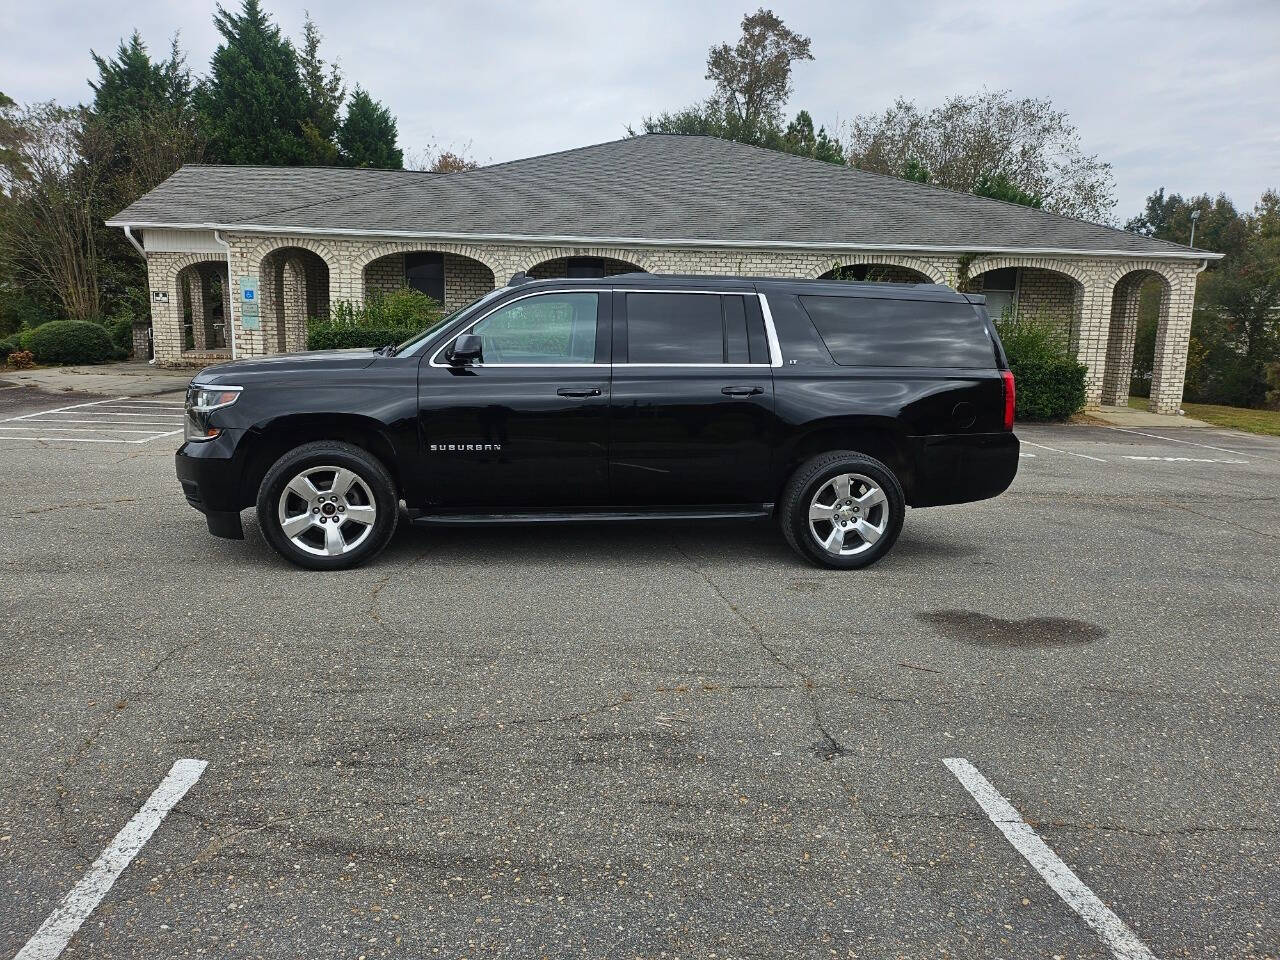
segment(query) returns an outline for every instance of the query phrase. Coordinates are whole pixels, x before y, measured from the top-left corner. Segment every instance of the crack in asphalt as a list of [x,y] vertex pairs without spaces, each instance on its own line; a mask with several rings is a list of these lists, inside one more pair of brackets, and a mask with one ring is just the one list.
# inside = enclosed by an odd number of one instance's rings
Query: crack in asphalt
[[801,681],[801,688],[809,702],[813,718],[813,724],[820,738],[814,746],[815,751],[823,760],[831,760],[850,752],[827,730],[815,693],[819,687],[804,670],[786,660],[765,638],[763,633],[724,593],[714,579],[703,570],[683,547],[674,535],[671,541],[679,554],[684,558],[686,566],[703,580],[712,592],[729,610],[753,637],[760,648],[782,669]]
[[399,632],[385,621],[381,617],[378,610],[381,592],[399,575],[406,575],[427,558],[431,552],[430,548],[421,552],[410,562],[394,570],[374,585],[370,592],[366,615],[391,639],[401,639]]
[[124,504],[165,501],[171,499],[167,497],[147,497],[141,498],[132,497],[106,500],[84,501],[53,505],[44,507],[32,508],[21,511],[18,515],[40,515],[68,510],[84,509]]

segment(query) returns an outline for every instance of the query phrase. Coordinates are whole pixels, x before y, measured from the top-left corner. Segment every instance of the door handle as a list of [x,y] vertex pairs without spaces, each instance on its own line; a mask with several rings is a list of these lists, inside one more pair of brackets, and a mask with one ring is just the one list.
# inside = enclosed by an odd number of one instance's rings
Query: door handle
[[568,398],[586,398],[600,396],[602,391],[598,388],[559,388],[556,393],[560,396]]
[[757,386],[726,386],[721,389],[722,394],[733,397],[747,397],[762,394],[764,388]]

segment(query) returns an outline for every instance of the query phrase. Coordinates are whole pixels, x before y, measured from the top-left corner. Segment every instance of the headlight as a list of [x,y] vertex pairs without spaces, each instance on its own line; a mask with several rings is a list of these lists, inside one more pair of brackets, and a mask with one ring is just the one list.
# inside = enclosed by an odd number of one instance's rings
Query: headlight
[[184,423],[184,439],[197,441],[214,439],[220,434],[221,430],[211,424],[211,415],[214,411],[230,406],[238,400],[243,388],[239,386],[191,384],[187,393]]

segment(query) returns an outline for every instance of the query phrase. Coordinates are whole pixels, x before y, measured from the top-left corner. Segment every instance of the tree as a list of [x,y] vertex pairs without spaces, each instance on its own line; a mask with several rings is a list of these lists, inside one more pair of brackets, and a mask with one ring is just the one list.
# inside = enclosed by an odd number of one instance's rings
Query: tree
[[[1196,224],[1196,244],[1198,248],[1221,253],[1229,256],[1241,253],[1248,239],[1249,227],[1229,199],[1222,193],[1212,199],[1207,193],[1196,197],[1183,198],[1180,194],[1167,194],[1162,186],[1147,198],[1144,212],[1126,222],[1125,229],[1145,236],[1189,246],[1191,237],[1191,213],[1199,210],[1200,216]],[[1216,269],[1216,262],[1210,262],[1210,269]]]
[[309,120],[307,92],[303,84],[294,47],[263,10],[258,0],[243,0],[238,15],[218,6],[213,21],[223,40],[212,56],[209,78],[202,88],[198,106],[205,118],[210,152],[218,162],[237,164],[298,165],[315,161],[304,134],[304,123]]
[[101,183],[95,171],[81,161],[80,149],[90,137],[83,108],[65,109],[51,102],[17,108],[10,100],[0,121],[5,161],[0,171],[0,271],[58,303],[67,317],[84,320],[98,318],[100,309],[96,239],[95,198]]
[[824,127],[820,127],[815,134],[813,120],[807,111],[801,110],[787,128],[783,136],[783,148],[786,152],[840,165],[845,163],[844,150],[838,140],[829,136]]
[[1015,184],[1002,172],[993,175],[985,174],[980,177],[972,192],[976,195],[1037,208],[1043,207],[1044,198],[1039,195],[1023,190]]
[[316,25],[307,13],[305,18],[303,46],[299,59],[299,66],[306,99],[303,135],[312,158],[310,162],[320,165],[335,165],[341,160],[335,139],[340,123],[340,111],[346,92],[341,72],[336,64],[326,64],[319,54],[320,43],[322,38]]
[[897,176],[927,169],[930,182],[964,192],[975,192],[980,185],[1006,184],[1000,188],[1010,196],[1038,197],[1048,211],[1105,222],[1114,206],[1111,165],[1083,152],[1077,130],[1064,112],[1057,110],[1048,98],[1014,98],[1009,91],[986,91],[973,95],[958,95],[927,111],[902,97],[880,115],[861,115],[852,120],[847,153],[854,167]]
[[742,35],[733,47],[723,43],[710,48],[705,78],[714,81],[716,89],[713,97],[729,125],[744,131],[756,131],[779,125],[783,108],[790,95],[792,63],[812,59],[810,40],[792,31],[770,10],[761,8],[755,14],[745,15],[741,23]]
[[399,169],[403,168],[403,155],[397,144],[397,123],[390,111],[357,85],[354,90],[347,107],[347,112],[338,132],[338,142],[344,162],[351,166]]
[[[1192,211],[1201,211],[1196,226],[1196,247],[1225,254],[1199,276],[1187,378],[1187,394],[1196,400],[1254,407],[1267,401],[1267,379],[1270,366],[1280,361],[1280,195],[1274,190],[1265,191],[1252,213],[1241,214],[1224,194],[1183,197],[1160,188],[1148,197],[1144,212],[1127,222],[1127,229],[1158,239],[1181,244],[1189,244]],[[1135,369],[1149,369],[1153,358],[1161,290],[1159,284],[1150,283],[1142,291],[1135,354]]]
[[[809,39],[789,30],[781,19],[768,10],[762,9],[743,18],[741,36],[734,46],[724,43],[709,48],[706,77],[715,83],[715,90],[707,100],[683,109],[642,118],[640,127],[646,133],[658,133],[711,136],[769,148],[838,164],[845,164],[844,147],[821,126],[815,134],[812,117],[802,109],[784,131],[782,124],[783,112],[791,91],[791,73],[794,62],[813,59]],[[636,131],[628,126],[628,135],[636,135]]]
[[104,314],[111,315],[125,308],[136,314],[145,311],[144,265],[119,230],[105,227],[103,221],[158,184],[185,163],[203,159],[204,142],[193,100],[192,81],[176,37],[172,39],[167,58],[153,60],[137,31],[126,41],[121,41],[113,57],[104,57],[90,51],[98,75],[88,81],[95,98],[86,112],[80,153],[82,162],[101,182],[93,200],[99,258],[98,270]]

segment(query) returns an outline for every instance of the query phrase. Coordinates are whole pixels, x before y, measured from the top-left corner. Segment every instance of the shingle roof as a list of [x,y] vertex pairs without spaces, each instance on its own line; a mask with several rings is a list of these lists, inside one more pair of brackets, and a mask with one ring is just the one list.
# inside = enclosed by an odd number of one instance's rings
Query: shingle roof
[[113,224],[461,238],[650,243],[689,243],[918,249],[941,248],[968,251],[1054,251],[1163,257],[1205,256],[1174,244],[1030,208],[709,137],[646,135],[450,174],[352,169],[188,165],[107,222]]

